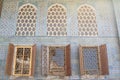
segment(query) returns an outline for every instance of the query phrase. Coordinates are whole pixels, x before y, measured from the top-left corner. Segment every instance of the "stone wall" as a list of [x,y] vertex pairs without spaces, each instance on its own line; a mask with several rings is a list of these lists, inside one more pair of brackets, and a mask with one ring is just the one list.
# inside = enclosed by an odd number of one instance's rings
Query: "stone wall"
[[[71,60],[72,74],[70,77],[66,77],[65,79],[72,80],[76,79],[80,79],[79,62],[79,54],[78,49],[79,45],[96,45],[107,44],[108,59],[109,65],[109,70],[110,74],[100,79],[107,80],[119,80],[120,78],[120,57],[118,33],[120,35],[118,32],[119,31],[120,32],[119,25],[119,20],[120,22],[119,15],[120,11],[119,6],[119,0],[111,1],[113,0],[4,0],[3,5],[2,14],[0,20],[0,80],[3,80],[14,79],[14,77],[9,77],[6,75],[5,74],[5,70],[6,58],[8,51],[8,47],[9,43],[12,43],[17,45],[22,44],[37,44],[37,53],[35,69],[35,74],[34,78],[28,78],[22,77],[25,79],[33,79],[37,80],[46,79],[46,77],[43,77],[41,74],[41,45],[44,44],[70,44],[71,46]],[[19,7],[26,3],[30,3],[36,6],[37,8],[37,14],[36,31],[35,36],[31,37],[33,36],[27,37],[29,36],[23,37],[15,36],[17,20],[18,11]],[[67,31],[68,35],[63,37],[61,36],[60,38],[59,36],[53,37],[47,36],[47,11],[50,6],[56,3],[58,3],[63,5],[67,10]],[[78,36],[78,31],[77,26],[78,28],[77,14],[77,10],[82,4],[86,4],[90,5],[95,8],[96,12],[97,23],[98,29],[98,36],[96,37],[86,37]],[[53,79],[52,80],[56,78],[59,79],[59,77],[47,77],[49,78]],[[16,78],[17,80],[19,79],[17,78]]]

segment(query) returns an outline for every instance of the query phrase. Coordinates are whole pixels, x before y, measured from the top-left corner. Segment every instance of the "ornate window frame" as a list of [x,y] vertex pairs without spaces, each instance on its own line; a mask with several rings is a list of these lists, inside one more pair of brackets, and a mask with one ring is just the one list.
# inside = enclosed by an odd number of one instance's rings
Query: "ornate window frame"
[[[109,73],[108,60],[107,53],[107,49],[106,44],[102,44],[104,45],[96,46],[80,46],[79,48],[79,52],[80,66],[80,72],[81,76],[85,76],[83,77],[87,76],[85,77],[92,76],[99,76],[108,75]],[[97,65],[97,68],[98,72],[97,73],[89,74],[89,70],[88,73],[86,69],[85,70],[85,65],[89,65],[85,63],[85,62],[89,62],[90,59],[91,62],[91,59],[94,59],[95,61],[91,63],[93,63]],[[88,55],[86,58],[90,58],[88,59],[85,59],[84,47],[85,48],[88,49],[86,48],[91,49],[89,48],[93,49],[96,48],[96,52],[94,49],[92,52],[89,51],[88,53],[88,50],[86,55]],[[91,73],[96,71],[93,70],[93,72],[91,69]],[[91,55],[89,54],[91,53]],[[88,56],[90,55],[90,57]],[[92,64],[88,64],[90,65]],[[95,57],[97,58],[94,58]]]
[[[14,62],[13,71],[13,75],[18,76],[30,76],[31,72],[31,69],[32,65],[31,67],[32,57],[32,46],[23,46],[17,45],[19,46],[15,46],[15,51]],[[22,48],[23,49],[23,53],[22,58],[23,58],[23,62],[21,62],[22,66],[21,72],[22,71],[21,73],[18,74],[16,72],[15,74],[16,68],[15,69],[17,62],[17,59],[18,61],[17,56],[21,56],[17,54],[17,50],[19,49]],[[28,48],[30,49],[30,53],[28,54],[30,54],[29,61],[30,59],[29,64],[29,73],[27,74],[23,74],[22,72],[24,71],[23,68],[24,64],[25,65],[24,61],[25,55],[25,49]]]
[[[70,76],[71,75],[71,71],[70,58],[70,45],[42,45],[42,75],[46,76],[50,75],[55,76]],[[51,63],[50,59],[51,61],[50,57],[52,53],[50,52],[50,48],[54,48],[54,50],[57,48],[59,48],[63,50],[64,51],[63,56],[64,54],[64,66],[62,68],[63,69],[65,70],[61,71],[59,69],[61,69],[61,67],[59,66],[55,67],[52,71],[52,68],[50,71],[50,61]],[[56,69],[58,69],[59,70],[55,70]],[[53,56],[55,56],[54,54]],[[53,66],[55,66],[54,64]]]
[[10,43],[9,45],[7,58],[6,63],[6,69],[5,73],[10,76],[12,75],[13,76],[34,76],[34,67],[35,63],[36,51],[36,45],[35,44],[33,45],[15,45]]

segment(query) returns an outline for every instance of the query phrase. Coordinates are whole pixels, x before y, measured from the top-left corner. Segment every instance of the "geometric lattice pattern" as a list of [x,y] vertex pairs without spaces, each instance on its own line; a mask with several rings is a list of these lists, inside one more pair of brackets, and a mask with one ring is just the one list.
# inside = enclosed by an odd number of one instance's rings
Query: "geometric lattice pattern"
[[34,36],[35,34],[36,20],[36,8],[31,4],[26,4],[21,7],[20,8],[18,14],[17,20],[17,24],[16,35],[19,36]]
[[78,35],[81,36],[97,36],[98,34],[97,25],[96,20],[96,16],[94,8],[90,7],[92,6],[86,5],[81,6],[78,10],[78,28],[79,30]]
[[66,23],[66,9],[64,8],[65,7],[59,4],[55,4],[53,5],[48,9],[47,22],[47,35],[50,36],[66,36],[67,35],[66,28],[67,24]]
[[14,74],[17,75],[29,75],[30,71],[30,67],[31,69],[30,65],[30,61],[31,57],[30,59],[31,52],[31,48],[17,48],[15,60],[15,65]]
[[82,50],[84,58],[83,60],[84,62],[83,61],[84,65],[84,69],[86,74],[90,74],[91,75],[100,73],[99,72],[99,65],[98,52],[98,48],[96,47],[84,47]]
[[42,75],[47,75],[48,71],[48,69],[47,65],[49,64],[48,61],[48,47],[46,46],[42,46]]

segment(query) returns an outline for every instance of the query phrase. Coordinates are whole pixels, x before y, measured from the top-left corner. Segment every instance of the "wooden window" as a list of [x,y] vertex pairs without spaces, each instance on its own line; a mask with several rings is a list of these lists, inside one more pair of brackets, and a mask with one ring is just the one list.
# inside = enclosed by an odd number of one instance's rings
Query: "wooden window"
[[[14,47],[13,44],[10,44],[9,46],[9,50],[8,55],[6,67],[6,73],[10,75],[21,76],[33,76],[34,75],[34,71],[35,59],[36,51],[35,53],[36,49],[36,45],[31,46],[27,46],[19,45]],[[10,67],[11,70],[9,72],[9,65]],[[10,62],[10,65],[7,64]],[[11,54],[13,55],[10,55]]]
[[0,0],[0,18],[1,16],[2,10],[3,0]]
[[[42,68],[43,72],[42,70],[43,75],[47,75],[62,76],[70,76],[71,75],[71,71],[70,58],[70,45],[66,45],[68,46],[46,46],[42,47]],[[47,65],[47,67],[44,66]]]
[[108,75],[109,74],[108,65],[107,52],[106,45],[102,45],[100,46],[91,46],[93,47],[85,46],[81,46],[80,49],[80,71],[81,75]]

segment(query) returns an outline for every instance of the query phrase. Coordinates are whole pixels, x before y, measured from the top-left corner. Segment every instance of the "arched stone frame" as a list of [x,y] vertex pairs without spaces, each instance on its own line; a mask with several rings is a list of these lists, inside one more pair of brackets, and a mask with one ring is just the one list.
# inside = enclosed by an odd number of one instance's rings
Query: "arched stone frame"
[[87,4],[83,4],[85,5],[81,5],[77,10],[78,14],[77,19],[78,17],[78,30],[79,28],[78,32],[79,30],[78,35],[81,36],[97,36],[98,34],[98,30],[96,20],[96,13],[94,12],[96,12],[94,8],[91,6]]
[[57,3],[52,5],[48,8],[47,21],[47,35],[50,36],[66,36],[67,34],[67,29],[66,31],[67,27],[66,29],[67,25],[66,18],[67,18],[66,13],[66,8],[62,5]]
[[34,36],[35,35],[36,21],[36,14],[37,8],[32,4],[28,3],[23,5],[19,8],[17,19],[17,23],[16,34],[15,32],[16,36]]

